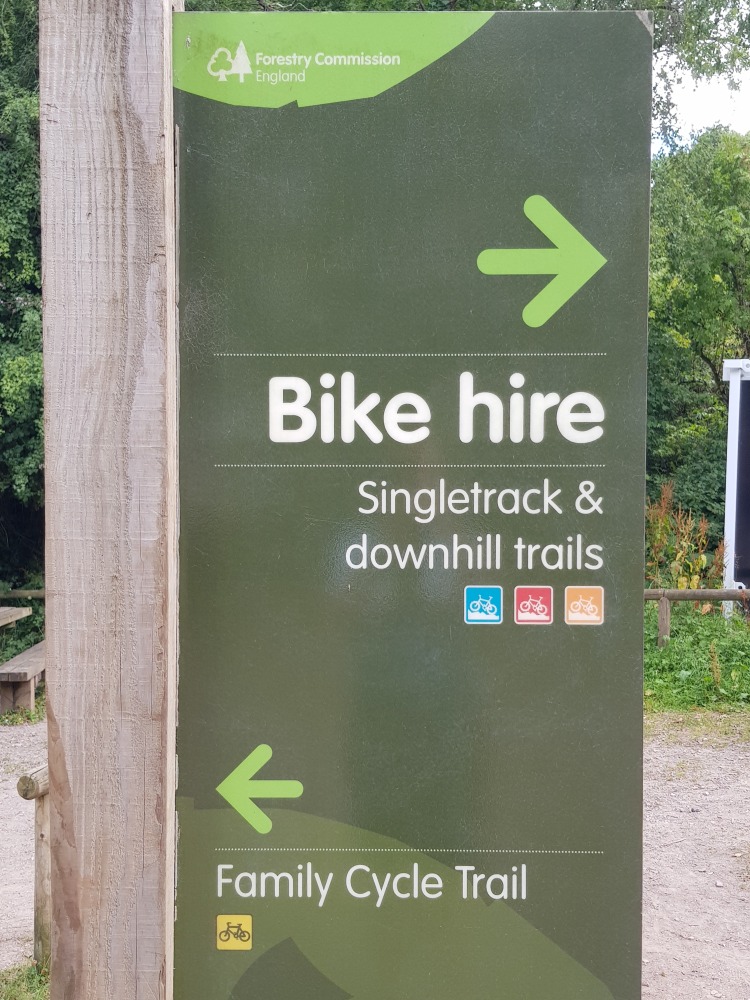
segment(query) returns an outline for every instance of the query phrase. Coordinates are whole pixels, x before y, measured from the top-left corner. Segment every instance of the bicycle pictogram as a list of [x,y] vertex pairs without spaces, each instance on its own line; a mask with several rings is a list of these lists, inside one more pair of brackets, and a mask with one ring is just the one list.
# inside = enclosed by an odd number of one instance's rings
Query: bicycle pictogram
[[602,624],[604,615],[604,590],[601,586],[577,587],[566,587],[565,596],[565,620],[567,624],[580,625],[597,625]]
[[529,625],[547,625],[552,623],[553,591],[551,586],[519,586],[515,588],[515,599],[514,603],[516,624]]
[[497,613],[497,607],[492,603],[491,598],[483,599],[480,593],[477,599],[469,604],[469,611],[475,613],[480,611],[489,616],[495,616]]
[[252,949],[252,916],[245,914],[219,914],[216,919],[216,947],[220,950],[241,950],[246,951]]
[[535,615],[546,616],[548,612],[547,606],[543,604],[541,598],[530,596],[528,600],[524,601],[520,604],[520,611],[524,613],[534,613]]
[[576,613],[582,613],[593,616],[599,616],[599,609],[597,605],[593,603],[592,598],[587,598],[581,595],[578,600],[571,603],[570,608],[571,612]]
[[502,622],[502,588],[498,586],[488,586],[467,586],[464,591],[464,620],[466,624],[496,624]]
[[235,924],[227,923],[226,928],[218,934],[219,941],[228,942],[230,937],[243,942],[249,941],[251,937],[250,933],[244,929],[240,923]]

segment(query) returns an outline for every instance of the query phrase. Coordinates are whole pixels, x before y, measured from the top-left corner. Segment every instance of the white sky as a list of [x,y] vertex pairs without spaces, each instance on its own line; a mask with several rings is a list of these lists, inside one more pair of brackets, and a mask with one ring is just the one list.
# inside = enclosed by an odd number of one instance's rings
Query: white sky
[[740,90],[732,91],[720,80],[702,81],[696,84],[689,78],[674,90],[674,99],[678,109],[678,121],[683,141],[687,140],[692,132],[702,130],[717,123],[728,126],[733,130],[744,134],[750,131],[750,71],[742,75]]

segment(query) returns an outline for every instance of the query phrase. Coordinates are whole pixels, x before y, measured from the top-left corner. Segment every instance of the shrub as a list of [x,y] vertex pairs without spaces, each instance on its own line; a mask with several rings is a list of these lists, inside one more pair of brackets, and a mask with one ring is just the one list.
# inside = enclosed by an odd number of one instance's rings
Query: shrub
[[674,505],[674,492],[672,483],[666,483],[662,485],[659,501],[647,501],[646,512],[646,580],[649,586],[679,589],[715,588],[721,586],[723,575],[723,543],[719,544],[713,552],[708,551],[708,522],[703,515],[697,521],[693,514]]

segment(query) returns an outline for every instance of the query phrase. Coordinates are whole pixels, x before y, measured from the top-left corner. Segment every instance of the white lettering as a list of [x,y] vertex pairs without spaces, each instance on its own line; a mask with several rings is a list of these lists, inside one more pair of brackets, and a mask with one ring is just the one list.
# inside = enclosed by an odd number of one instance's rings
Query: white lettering
[[494,443],[498,443],[502,440],[503,432],[503,408],[501,400],[495,394],[487,392],[473,393],[474,379],[470,372],[463,372],[459,380],[459,438],[464,443],[470,443],[474,438],[474,411],[477,406],[486,406],[489,412],[489,440]]
[[[559,405],[557,413],[557,426],[563,437],[572,442],[581,444],[590,443],[600,438],[604,432],[601,426],[593,427],[587,430],[579,430],[573,425],[578,424],[600,424],[604,419],[604,409],[600,401],[589,392],[575,392],[565,397]],[[574,407],[586,407],[583,411],[574,412]]]
[[[310,386],[304,379],[293,377],[272,377],[269,383],[269,436],[273,442],[302,442],[310,439],[315,432],[317,423],[314,413],[307,407],[312,395]],[[287,416],[299,422],[297,427],[287,428],[286,423]],[[285,398],[289,392],[295,394],[291,400]]]
[[[425,400],[414,392],[404,392],[394,396],[387,404],[384,411],[384,425],[385,429],[392,439],[401,443],[408,444],[420,442],[429,436],[429,430],[425,425],[413,430],[405,430],[402,424],[427,424],[431,418],[430,408]],[[414,412],[402,412],[403,407],[411,407]]]

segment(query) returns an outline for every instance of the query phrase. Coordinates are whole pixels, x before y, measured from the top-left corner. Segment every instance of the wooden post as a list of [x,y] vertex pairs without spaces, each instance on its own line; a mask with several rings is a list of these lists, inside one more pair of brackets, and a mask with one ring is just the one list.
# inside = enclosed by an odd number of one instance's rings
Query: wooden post
[[671,602],[668,596],[663,596],[659,599],[658,608],[658,636],[657,643],[658,647],[662,647],[666,646],[670,639],[671,619]]
[[51,968],[51,902],[50,851],[50,822],[49,795],[44,795],[35,800],[35,855],[34,906],[34,958],[40,968]]
[[45,765],[27,774],[20,777],[17,784],[17,789],[20,796],[27,800],[38,799],[48,795],[49,791],[49,774],[48,767]]
[[19,793],[24,799],[35,799],[34,908],[34,958],[38,965],[47,969],[50,965],[51,902],[50,869],[50,824],[48,767],[44,766],[19,779],[17,787]]
[[644,601],[659,601],[658,614],[658,628],[657,643],[658,647],[664,647],[670,639],[671,619],[671,602],[694,602],[718,601],[729,602],[741,602],[746,614],[750,600],[750,592],[746,589],[695,589],[687,590],[656,588],[644,590]]
[[176,369],[174,161],[171,92],[171,3],[167,0],[40,0],[40,113],[41,117],[46,484],[46,603],[52,899],[52,1000],[150,1000],[172,996],[172,931],[174,915],[174,741],[176,685]]

